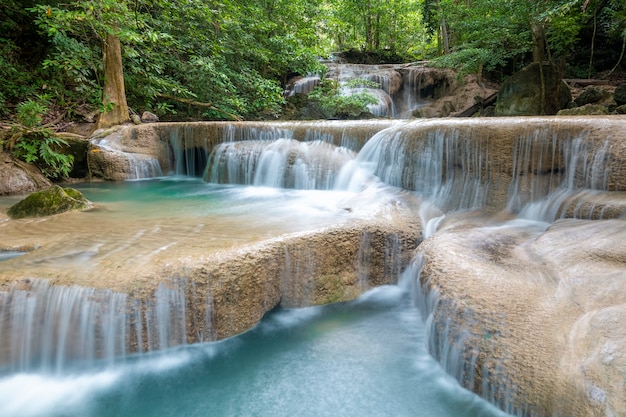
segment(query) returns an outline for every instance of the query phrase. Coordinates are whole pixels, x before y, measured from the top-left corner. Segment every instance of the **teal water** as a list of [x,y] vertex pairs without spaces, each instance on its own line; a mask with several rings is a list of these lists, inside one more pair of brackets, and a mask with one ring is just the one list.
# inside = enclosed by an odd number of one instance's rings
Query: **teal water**
[[[153,354],[132,355],[114,365],[96,364],[57,374],[31,372],[0,376],[0,417],[119,417],[299,416],[492,417],[505,415],[487,402],[459,386],[427,352],[425,331],[421,316],[407,292],[396,286],[376,288],[352,303],[271,312],[252,330],[224,341],[185,346]],[[208,184],[196,179],[170,177],[145,181],[74,185],[97,205],[93,211],[59,220],[60,224],[35,224],[38,234],[45,227],[51,227],[51,234],[67,229],[66,221],[88,234],[75,242],[81,246],[100,245],[91,262],[136,256],[133,261],[147,257],[166,242],[179,241],[182,246],[200,224],[206,224],[207,233],[200,235],[205,242],[214,235],[222,239],[292,232],[371,215],[398,197],[398,189],[376,185],[358,191],[300,190]]]
[[270,312],[258,326],[242,335],[219,342],[182,347],[152,356],[132,356],[118,366],[99,369],[86,369],[79,374],[55,377],[32,374],[18,374],[0,379],[0,415],[7,417],[97,417],[120,416],[148,417],[263,416],[341,416],[492,417],[505,415],[488,403],[460,387],[426,352],[424,328],[419,313],[406,293],[394,286],[376,288],[352,303],[292,310],[281,310]]

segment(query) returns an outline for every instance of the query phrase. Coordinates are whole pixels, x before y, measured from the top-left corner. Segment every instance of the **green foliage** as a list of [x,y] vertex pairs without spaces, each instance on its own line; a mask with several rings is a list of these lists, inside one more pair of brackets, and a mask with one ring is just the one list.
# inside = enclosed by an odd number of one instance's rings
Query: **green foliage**
[[[0,117],[20,120],[23,125],[38,125],[38,118],[29,118],[29,105],[35,116],[40,109],[33,108],[42,94],[49,94],[50,100],[44,104],[52,111],[62,107],[72,118],[96,110],[107,111],[106,100],[102,100],[103,72],[103,43],[109,33],[121,39],[127,101],[135,111],[149,110],[171,119],[251,119],[276,117],[283,104],[282,89],[293,75],[322,74],[327,70],[317,59],[333,52],[351,50],[395,60],[432,59],[440,54],[439,42],[445,34],[450,53],[437,59],[436,64],[456,68],[463,74],[505,68],[511,72],[529,61],[533,47],[532,27],[545,28],[546,56],[556,62],[589,52],[590,35],[595,20],[599,43],[611,67],[619,62],[622,40],[626,38],[626,3],[622,0],[338,0],[334,1],[298,0],[246,0],[202,1],[174,0],[87,0],[79,2],[59,2],[55,0],[4,0],[0,13]],[[367,99],[326,93],[319,101],[327,110],[340,114],[354,110]]]
[[63,139],[53,136],[53,132],[46,128],[41,126],[42,118],[47,111],[46,98],[40,96],[37,100],[30,100],[20,103],[16,106],[16,115],[19,125],[13,126],[12,131],[10,148],[13,155],[17,158],[27,163],[34,164],[39,167],[43,174],[48,177],[54,179],[68,176],[73,166],[73,155],[68,155],[61,152],[63,147],[67,147],[68,143]]
[[15,157],[25,162],[37,165],[45,176],[49,178],[55,179],[68,176],[73,166],[74,157],[60,152],[61,148],[68,146],[67,142],[60,138],[51,136],[51,132],[42,129],[41,131],[28,133],[20,138],[17,142],[12,152]]
[[326,15],[322,24],[326,27],[321,33],[321,37],[331,35],[326,40],[332,48],[343,50],[354,49],[365,51],[385,51],[398,52],[408,57],[408,52],[413,49],[415,45],[426,43],[429,38],[428,26],[423,23],[421,6],[422,0],[370,0],[366,1],[358,0],[340,0],[326,3],[325,11]]
[[[377,104],[377,99],[365,90],[360,90],[357,92],[345,92],[342,86],[336,80],[328,79],[323,79],[318,87],[315,88],[309,95],[309,99],[318,103],[325,114],[327,118],[352,118],[357,117],[361,114],[368,111],[367,105]],[[365,80],[355,80],[353,85],[372,83]]]
[[47,110],[47,107],[41,101],[28,100],[17,105],[16,109],[18,122],[28,128],[32,128],[40,124],[43,116]]

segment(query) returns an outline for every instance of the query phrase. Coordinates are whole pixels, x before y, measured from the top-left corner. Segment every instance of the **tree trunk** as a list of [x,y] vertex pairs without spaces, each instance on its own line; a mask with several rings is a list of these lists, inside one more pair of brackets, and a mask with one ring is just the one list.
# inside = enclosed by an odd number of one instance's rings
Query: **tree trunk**
[[533,22],[531,25],[531,29],[533,41],[533,53],[532,51],[533,62],[543,62],[545,58],[546,38],[545,28],[543,24],[538,22]]
[[120,42],[118,37],[112,34],[107,34],[104,47],[104,81],[102,103],[104,107],[104,112],[100,113],[97,124],[97,128],[106,128],[115,125],[121,124],[129,121],[129,111],[126,99],[123,74],[121,50]]
[[440,24],[442,41],[443,43],[443,51],[445,55],[451,54],[450,53],[450,44],[448,30],[447,24],[445,20],[446,19],[441,19]]

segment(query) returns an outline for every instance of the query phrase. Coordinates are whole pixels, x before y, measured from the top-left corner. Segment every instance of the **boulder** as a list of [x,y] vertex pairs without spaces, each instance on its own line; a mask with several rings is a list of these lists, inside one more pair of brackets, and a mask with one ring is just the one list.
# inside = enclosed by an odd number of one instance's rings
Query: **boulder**
[[621,83],[621,84],[617,86],[614,92],[614,99],[615,103],[619,106],[626,104],[626,83]]
[[558,111],[557,115],[562,116],[566,115],[570,116],[574,116],[579,115],[579,116],[588,115],[605,115],[609,114],[608,107],[603,105],[597,104],[586,104],[579,107],[564,109]]
[[593,86],[588,86],[574,101],[577,106],[583,106],[589,104],[596,104],[606,100],[610,97],[609,93],[597,87]]
[[0,195],[6,195],[21,194],[35,191],[42,188],[49,187],[50,183],[36,167],[17,160],[7,153],[0,151]]
[[[497,100],[495,112],[495,116],[513,116],[554,115],[560,110],[566,108],[572,100],[571,93],[568,86],[562,79],[558,71],[553,65],[533,63],[516,73],[503,84]],[[542,93],[542,77],[545,89]]]
[[9,208],[6,214],[15,219],[30,217],[39,217],[57,214],[68,211],[85,209],[91,207],[91,203],[77,190],[70,188],[64,188],[56,185],[48,189],[32,193],[27,197]]
[[159,120],[158,116],[150,112],[146,111],[142,114],[141,118],[141,122],[146,123],[154,123],[159,121]]

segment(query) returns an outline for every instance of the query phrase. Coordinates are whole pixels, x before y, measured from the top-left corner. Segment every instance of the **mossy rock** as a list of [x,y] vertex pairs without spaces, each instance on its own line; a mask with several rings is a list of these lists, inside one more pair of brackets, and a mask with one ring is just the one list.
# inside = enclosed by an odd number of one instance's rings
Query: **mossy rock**
[[578,107],[567,109],[562,109],[556,114],[560,116],[569,115],[605,115],[609,114],[607,107],[603,105],[593,104],[586,104],[586,105]]
[[45,190],[32,193],[27,197],[9,208],[6,214],[15,219],[30,217],[39,217],[57,214],[68,211],[85,209],[91,207],[91,202],[84,197],[79,191],[71,188],[63,188],[59,186],[54,186]]
[[614,94],[614,99],[616,103],[618,106],[625,105],[626,105],[626,83],[620,83],[616,88]]
[[[495,116],[514,116],[553,115],[566,107],[573,100],[568,85],[563,81],[557,68],[550,64],[533,63],[524,68],[504,82],[498,96],[495,111]],[[542,78],[545,89],[542,93]]]

